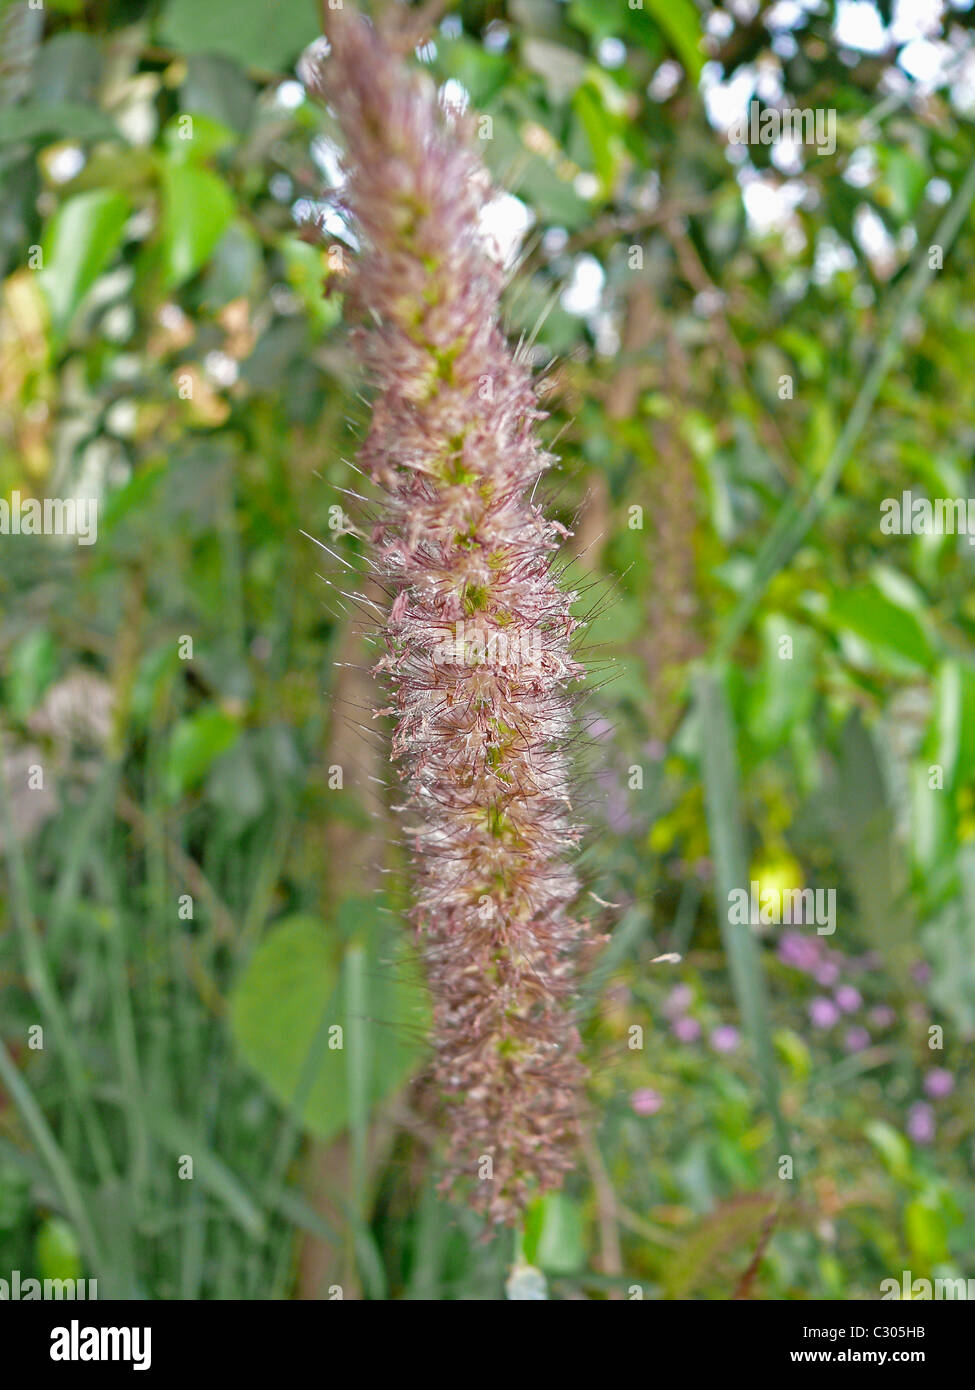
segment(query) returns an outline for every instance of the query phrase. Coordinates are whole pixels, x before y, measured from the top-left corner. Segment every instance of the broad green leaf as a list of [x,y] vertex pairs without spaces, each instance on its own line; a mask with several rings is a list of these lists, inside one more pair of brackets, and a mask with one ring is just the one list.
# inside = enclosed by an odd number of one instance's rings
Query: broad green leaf
[[925,1194],[908,1203],[904,1212],[904,1222],[905,1234],[910,1252],[917,1264],[926,1269],[936,1262],[948,1258],[947,1233],[947,1223],[938,1203]]
[[910,1180],[911,1174],[910,1146],[904,1136],[883,1120],[871,1120],[864,1127],[864,1132],[867,1138],[880,1155],[889,1172],[900,1181]]
[[538,1224],[537,1237],[531,1255],[532,1260],[546,1272],[555,1275],[565,1275],[577,1272],[585,1265],[586,1254],[584,1241],[582,1212],[578,1204],[562,1192],[548,1193],[538,1204]]
[[168,747],[165,774],[166,791],[169,798],[175,800],[186,791],[199,784],[215,760],[232,747],[240,733],[240,726],[237,720],[216,707],[209,707],[180,720],[174,728]]
[[97,37],[74,29],[67,29],[55,35],[43,44],[34,66],[31,95],[33,101],[47,105],[65,102],[97,105],[97,93],[103,70],[103,56]]
[[359,951],[363,942],[369,943],[364,973],[365,1001],[355,1002],[363,981],[357,974],[351,994],[345,966],[336,953],[335,939],[316,918],[298,915],[276,925],[258,947],[231,995],[231,1027],[242,1055],[282,1104],[293,1110],[303,1126],[325,1140],[346,1127],[350,1119],[350,1075],[356,1083],[353,1100],[360,1084],[370,1107],[405,1081],[422,1055],[418,1036],[424,1031],[425,997],[415,976],[404,940],[383,929],[375,900],[348,900],[358,922]]
[[701,28],[700,16],[691,0],[645,0],[645,8],[650,13],[695,82],[699,79],[705,58],[700,50]]
[[97,108],[69,102],[22,106],[0,111],[0,144],[33,139],[39,136],[70,137],[76,140],[121,138],[112,120]]
[[234,60],[215,54],[189,54],[187,61],[187,76],[180,90],[180,111],[205,113],[242,134],[250,127],[256,95],[254,86]]
[[912,836],[913,858],[919,872],[930,876],[939,864],[952,859],[956,845],[955,834],[954,802],[950,794],[950,781],[946,779],[942,786],[933,785],[927,761],[913,765],[911,772]]
[[612,190],[624,151],[623,144],[618,131],[618,122],[607,110],[590,84],[585,84],[574,95],[573,106],[584,128],[592,154],[594,166],[604,188],[607,192]]
[[934,706],[926,746],[926,762],[941,767],[944,789],[950,789],[972,779],[975,768],[975,668],[970,664],[954,658],[943,663],[939,669],[934,690]]
[[7,656],[3,687],[5,702],[10,713],[15,719],[24,720],[37,706],[56,672],[57,658],[53,637],[46,628],[37,627],[30,630],[14,644]]
[[933,713],[931,747],[932,762],[942,769],[943,786],[950,787],[954,784],[958,768],[961,745],[964,689],[963,678],[967,673],[958,661],[950,660],[941,664],[935,684],[935,704]]
[[893,658],[919,666],[927,666],[933,661],[933,649],[923,626],[916,613],[895,603],[873,583],[866,583],[841,590],[832,597],[826,618],[838,632],[851,632],[881,657]]
[[591,215],[587,204],[576,192],[572,184],[564,179],[541,157],[534,156],[529,159],[524,170],[514,183],[512,190],[539,213],[544,222],[560,225],[571,231],[585,224]]
[[170,161],[174,163],[203,163],[235,144],[239,138],[234,130],[211,115],[187,112],[173,116],[164,127],[162,138]]
[[187,280],[205,264],[232,220],[235,210],[233,197],[225,182],[210,170],[167,159],[162,168],[163,210],[163,258],[166,286],[171,289]]
[[781,743],[791,728],[808,718],[815,698],[814,671],[813,666],[816,641],[812,633],[782,614],[770,613],[762,621],[762,662],[759,678],[751,697],[748,714],[749,731],[753,739],[764,746]]
[[810,1075],[812,1064],[811,1054],[808,1047],[802,1038],[789,1029],[779,1029],[774,1036],[774,1043],[777,1052],[787,1064],[792,1075],[796,1080],[803,1081]]
[[180,53],[213,53],[233,58],[245,66],[272,71],[284,71],[306,46],[320,35],[320,25],[313,0],[288,0],[284,3],[267,4],[260,0],[210,0],[203,6],[195,0],[167,0],[159,24],[160,37]]
[[901,222],[912,216],[923,193],[927,181],[930,176],[928,166],[906,150],[898,148],[885,150],[882,162],[886,170],[886,180],[889,191],[892,211]]
[[130,209],[129,200],[117,191],[98,190],[77,195],[63,204],[50,222],[42,242],[43,266],[39,275],[39,282],[49,304],[54,333],[59,338],[65,333],[83,297],[112,259],[121,240]]

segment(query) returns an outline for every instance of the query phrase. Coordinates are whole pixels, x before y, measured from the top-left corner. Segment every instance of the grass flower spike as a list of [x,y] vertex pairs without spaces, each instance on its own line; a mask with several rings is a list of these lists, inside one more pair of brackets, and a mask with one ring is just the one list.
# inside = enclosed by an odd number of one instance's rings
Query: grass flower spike
[[346,144],[343,202],[361,244],[348,289],[358,319],[360,352],[374,396],[371,423],[358,460],[382,494],[380,518],[372,533],[372,563],[391,599],[379,672],[390,696],[384,713],[396,719],[391,753],[406,788],[405,833],[413,855],[416,925],[432,994],[435,1073],[451,1116],[451,1178],[469,1178],[468,1190],[493,1222],[515,1222],[531,1196],[559,1184],[574,1160],[583,1076],[573,1012],[574,958],[584,927],[566,911],[579,890],[570,860],[578,842],[567,786],[567,748],[572,732],[571,685],[584,675],[572,652],[571,594],[561,588],[552,567],[564,530],[533,501],[536,482],[555,460],[539,444],[534,427],[543,417],[529,371],[507,347],[498,319],[504,270],[482,233],[482,213],[495,194],[463,120],[440,109],[428,77],[411,71],[385,39],[360,17],[339,10],[329,17],[330,56],[315,65],[313,82],[341,123]]

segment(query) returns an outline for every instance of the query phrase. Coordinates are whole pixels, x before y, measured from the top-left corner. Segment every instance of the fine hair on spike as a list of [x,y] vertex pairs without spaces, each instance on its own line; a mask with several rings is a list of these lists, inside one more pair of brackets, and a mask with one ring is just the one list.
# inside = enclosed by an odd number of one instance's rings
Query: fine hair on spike
[[536,482],[555,461],[537,439],[540,404],[524,355],[511,352],[500,327],[499,302],[508,275],[481,233],[481,213],[494,194],[463,117],[441,110],[429,78],[410,69],[401,48],[347,8],[327,12],[328,54],[309,57],[302,72],[307,84],[328,102],[342,129],[346,148],[342,208],[359,246],[342,287],[372,399],[370,423],[356,461],[382,498],[371,531],[370,565],[389,606],[381,614],[384,653],[374,669],[387,694],[379,714],[394,720],[391,754],[405,792],[401,825],[413,864],[413,918],[431,992],[433,1073],[450,1115],[449,1172],[446,1179],[494,1223],[517,1223],[532,1198],[563,1183],[579,1141],[584,1077],[575,1014],[578,954],[589,925],[568,912],[580,889],[573,863],[582,833],[570,801],[570,753],[577,731],[575,693],[586,672],[574,653],[573,593],[561,587],[555,556],[568,532],[534,502]]

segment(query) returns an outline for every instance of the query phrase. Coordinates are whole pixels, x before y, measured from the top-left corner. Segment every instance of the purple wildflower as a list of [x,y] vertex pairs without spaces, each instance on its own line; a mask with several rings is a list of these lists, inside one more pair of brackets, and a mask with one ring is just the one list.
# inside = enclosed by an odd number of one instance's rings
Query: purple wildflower
[[953,1075],[945,1068],[934,1068],[928,1072],[924,1079],[923,1085],[925,1093],[932,1099],[940,1099],[945,1097],[953,1091],[955,1083]]
[[692,988],[686,984],[677,984],[671,988],[663,1005],[663,1012],[669,1018],[673,1018],[683,1014],[691,1007],[694,997]]
[[860,992],[853,986],[849,984],[842,984],[836,990],[833,997],[840,1010],[845,1013],[852,1013],[861,1007],[863,1001]]
[[824,996],[818,996],[811,1001],[809,1008],[809,1017],[814,1027],[818,1029],[827,1029],[835,1025],[840,1016],[839,1011],[832,1000]]
[[642,1116],[650,1116],[658,1112],[663,1106],[663,1097],[656,1091],[650,1088],[640,1088],[632,1093],[630,1100],[631,1107],[636,1114]]
[[840,966],[834,959],[827,959],[818,964],[813,973],[815,981],[822,987],[828,988],[833,986],[840,977]]
[[810,974],[821,959],[821,952],[818,940],[804,936],[797,932],[784,932],[780,940],[777,953],[782,963]]
[[720,1053],[729,1053],[735,1051],[739,1042],[739,1031],[733,1025],[728,1024],[719,1026],[712,1031],[709,1041],[713,1050]]
[[869,1047],[871,1040],[869,1032],[863,1026],[854,1026],[847,1030],[844,1037],[844,1047],[846,1051],[853,1053],[862,1051]]
[[935,1122],[933,1108],[926,1103],[920,1101],[912,1105],[908,1114],[907,1133],[911,1139],[920,1144],[927,1144],[933,1141],[935,1134]]
[[698,1040],[701,1035],[701,1026],[698,1020],[688,1016],[682,1016],[674,1020],[672,1024],[672,1032],[680,1042],[689,1044]]

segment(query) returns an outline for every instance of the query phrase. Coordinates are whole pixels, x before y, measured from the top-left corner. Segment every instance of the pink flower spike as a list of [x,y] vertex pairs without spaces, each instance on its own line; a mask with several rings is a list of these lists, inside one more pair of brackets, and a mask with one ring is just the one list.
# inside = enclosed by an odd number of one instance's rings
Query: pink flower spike
[[548,519],[535,499],[538,481],[556,460],[537,442],[536,425],[543,415],[526,363],[509,350],[498,322],[505,271],[479,229],[494,192],[462,116],[442,111],[428,75],[412,72],[387,38],[349,9],[326,10],[331,54],[303,62],[303,79],[329,102],[346,139],[342,211],[361,249],[341,281],[345,302],[362,321],[355,342],[373,395],[371,422],[357,461],[380,495],[370,564],[391,605],[383,629],[385,652],[375,669],[386,692],[382,713],[394,719],[391,754],[404,787],[404,837],[411,850],[415,887],[412,920],[423,949],[432,1001],[433,1075],[448,1108],[451,1134],[449,1174],[494,1222],[516,1223],[529,1200],[562,1182],[578,1145],[584,1074],[574,1013],[575,956],[587,925],[568,913],[580,887],[570,861],[582,836],[570,803],[567,750],[574,728],[571,686],[586,674],[573,653],[573,593],[559,587],[555,557],[566,528]]

